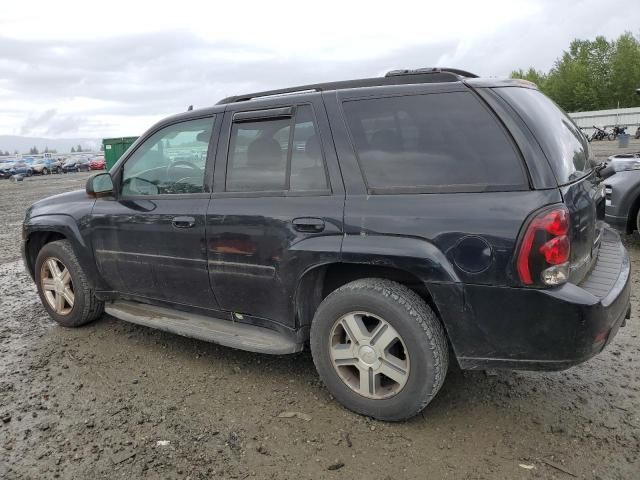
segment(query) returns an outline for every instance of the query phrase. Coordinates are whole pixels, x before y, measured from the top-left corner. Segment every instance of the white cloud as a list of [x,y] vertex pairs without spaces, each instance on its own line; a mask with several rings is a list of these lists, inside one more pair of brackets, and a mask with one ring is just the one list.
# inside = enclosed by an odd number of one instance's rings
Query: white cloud
[[[15,134],[23,131],[60,136],[102,136],[139,134],[161,116],[184,110],[188,104],[211,105],[223,96],[249,91],[322,81],[380,75],[387,70],[400,67],[451,66],[466,69],[487,76],[504,76],[517,67],[548,69],[573,37],[592,38],[599,34],[614,37],[640,23],[640,13],[621,0],[610,0],[604,10],[600,0],[553,1],[549,0],[460,0],[451,3],[427,1],[391,2],[356,2],[328,0],[320,3],[288,0],[280,2],[220,2],[187,0],[172,3],[113,0],[102,4],[77,0],[4,2],[0,19],[0,99],[4,109],[0,121],[0,133]],[[50,110],[56,114],[33,126],[33,120],[42,118]]]

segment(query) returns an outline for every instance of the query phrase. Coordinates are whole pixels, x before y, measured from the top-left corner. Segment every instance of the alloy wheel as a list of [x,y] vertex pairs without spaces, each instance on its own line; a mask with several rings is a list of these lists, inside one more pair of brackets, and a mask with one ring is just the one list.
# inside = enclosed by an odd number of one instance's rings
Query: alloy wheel
[[40,275],[40,281],[42,290],[45,298],[50,308],[54,310],[59,315],[68,315],[72,311],[75,300],[75,296],[70,271],[59,259],[52,257],[48,257],[42,264]]
[[371,313],[359,311],[346,314],[336,321],[330,335],[329,346],[332,365],[343,382],[356,393],[371,399],[382,399],[391,397],[400,392],[407,382],[410,370],[409,356],[405,343],[400,335],[387,321]]

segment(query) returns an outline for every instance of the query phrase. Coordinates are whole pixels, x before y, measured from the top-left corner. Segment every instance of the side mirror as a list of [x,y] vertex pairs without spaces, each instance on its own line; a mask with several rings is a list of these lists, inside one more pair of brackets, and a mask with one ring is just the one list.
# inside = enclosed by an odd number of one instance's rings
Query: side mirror
[[113,193],[114,189],[113,180],[108,172],[103,172],[92,176],[87,180],[86,187],[86,192],[89,196],[96,197],[107,196]]

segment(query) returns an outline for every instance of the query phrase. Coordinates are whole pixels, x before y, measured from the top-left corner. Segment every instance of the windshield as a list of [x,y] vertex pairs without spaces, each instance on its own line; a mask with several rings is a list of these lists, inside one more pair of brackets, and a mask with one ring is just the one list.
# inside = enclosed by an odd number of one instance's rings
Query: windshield
[[538,90],[519,87],[504,87],[495,89],[498,94],[507,100],[512,107],[518,112],[535,135],[550,163],[559,185],[567,184],[583,176],[590,171],[592,166],[590,160],[591,153],[585,136],[569,116],[550,99]]

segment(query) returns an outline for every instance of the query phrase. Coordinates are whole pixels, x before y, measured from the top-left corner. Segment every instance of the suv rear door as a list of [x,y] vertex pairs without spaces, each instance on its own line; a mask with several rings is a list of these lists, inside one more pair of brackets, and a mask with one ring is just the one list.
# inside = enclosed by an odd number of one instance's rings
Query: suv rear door
[[263,317],[293,327],[294,294],[299,279],[307,271],[315,266],[339,260],[343,228],[344,191],[320,94],[308,95],[252,102],[251,106],[241,103],[227,105],[214,174],[214,191],[207,215],[207,239],[210,281],[220,306],[227,311]]

